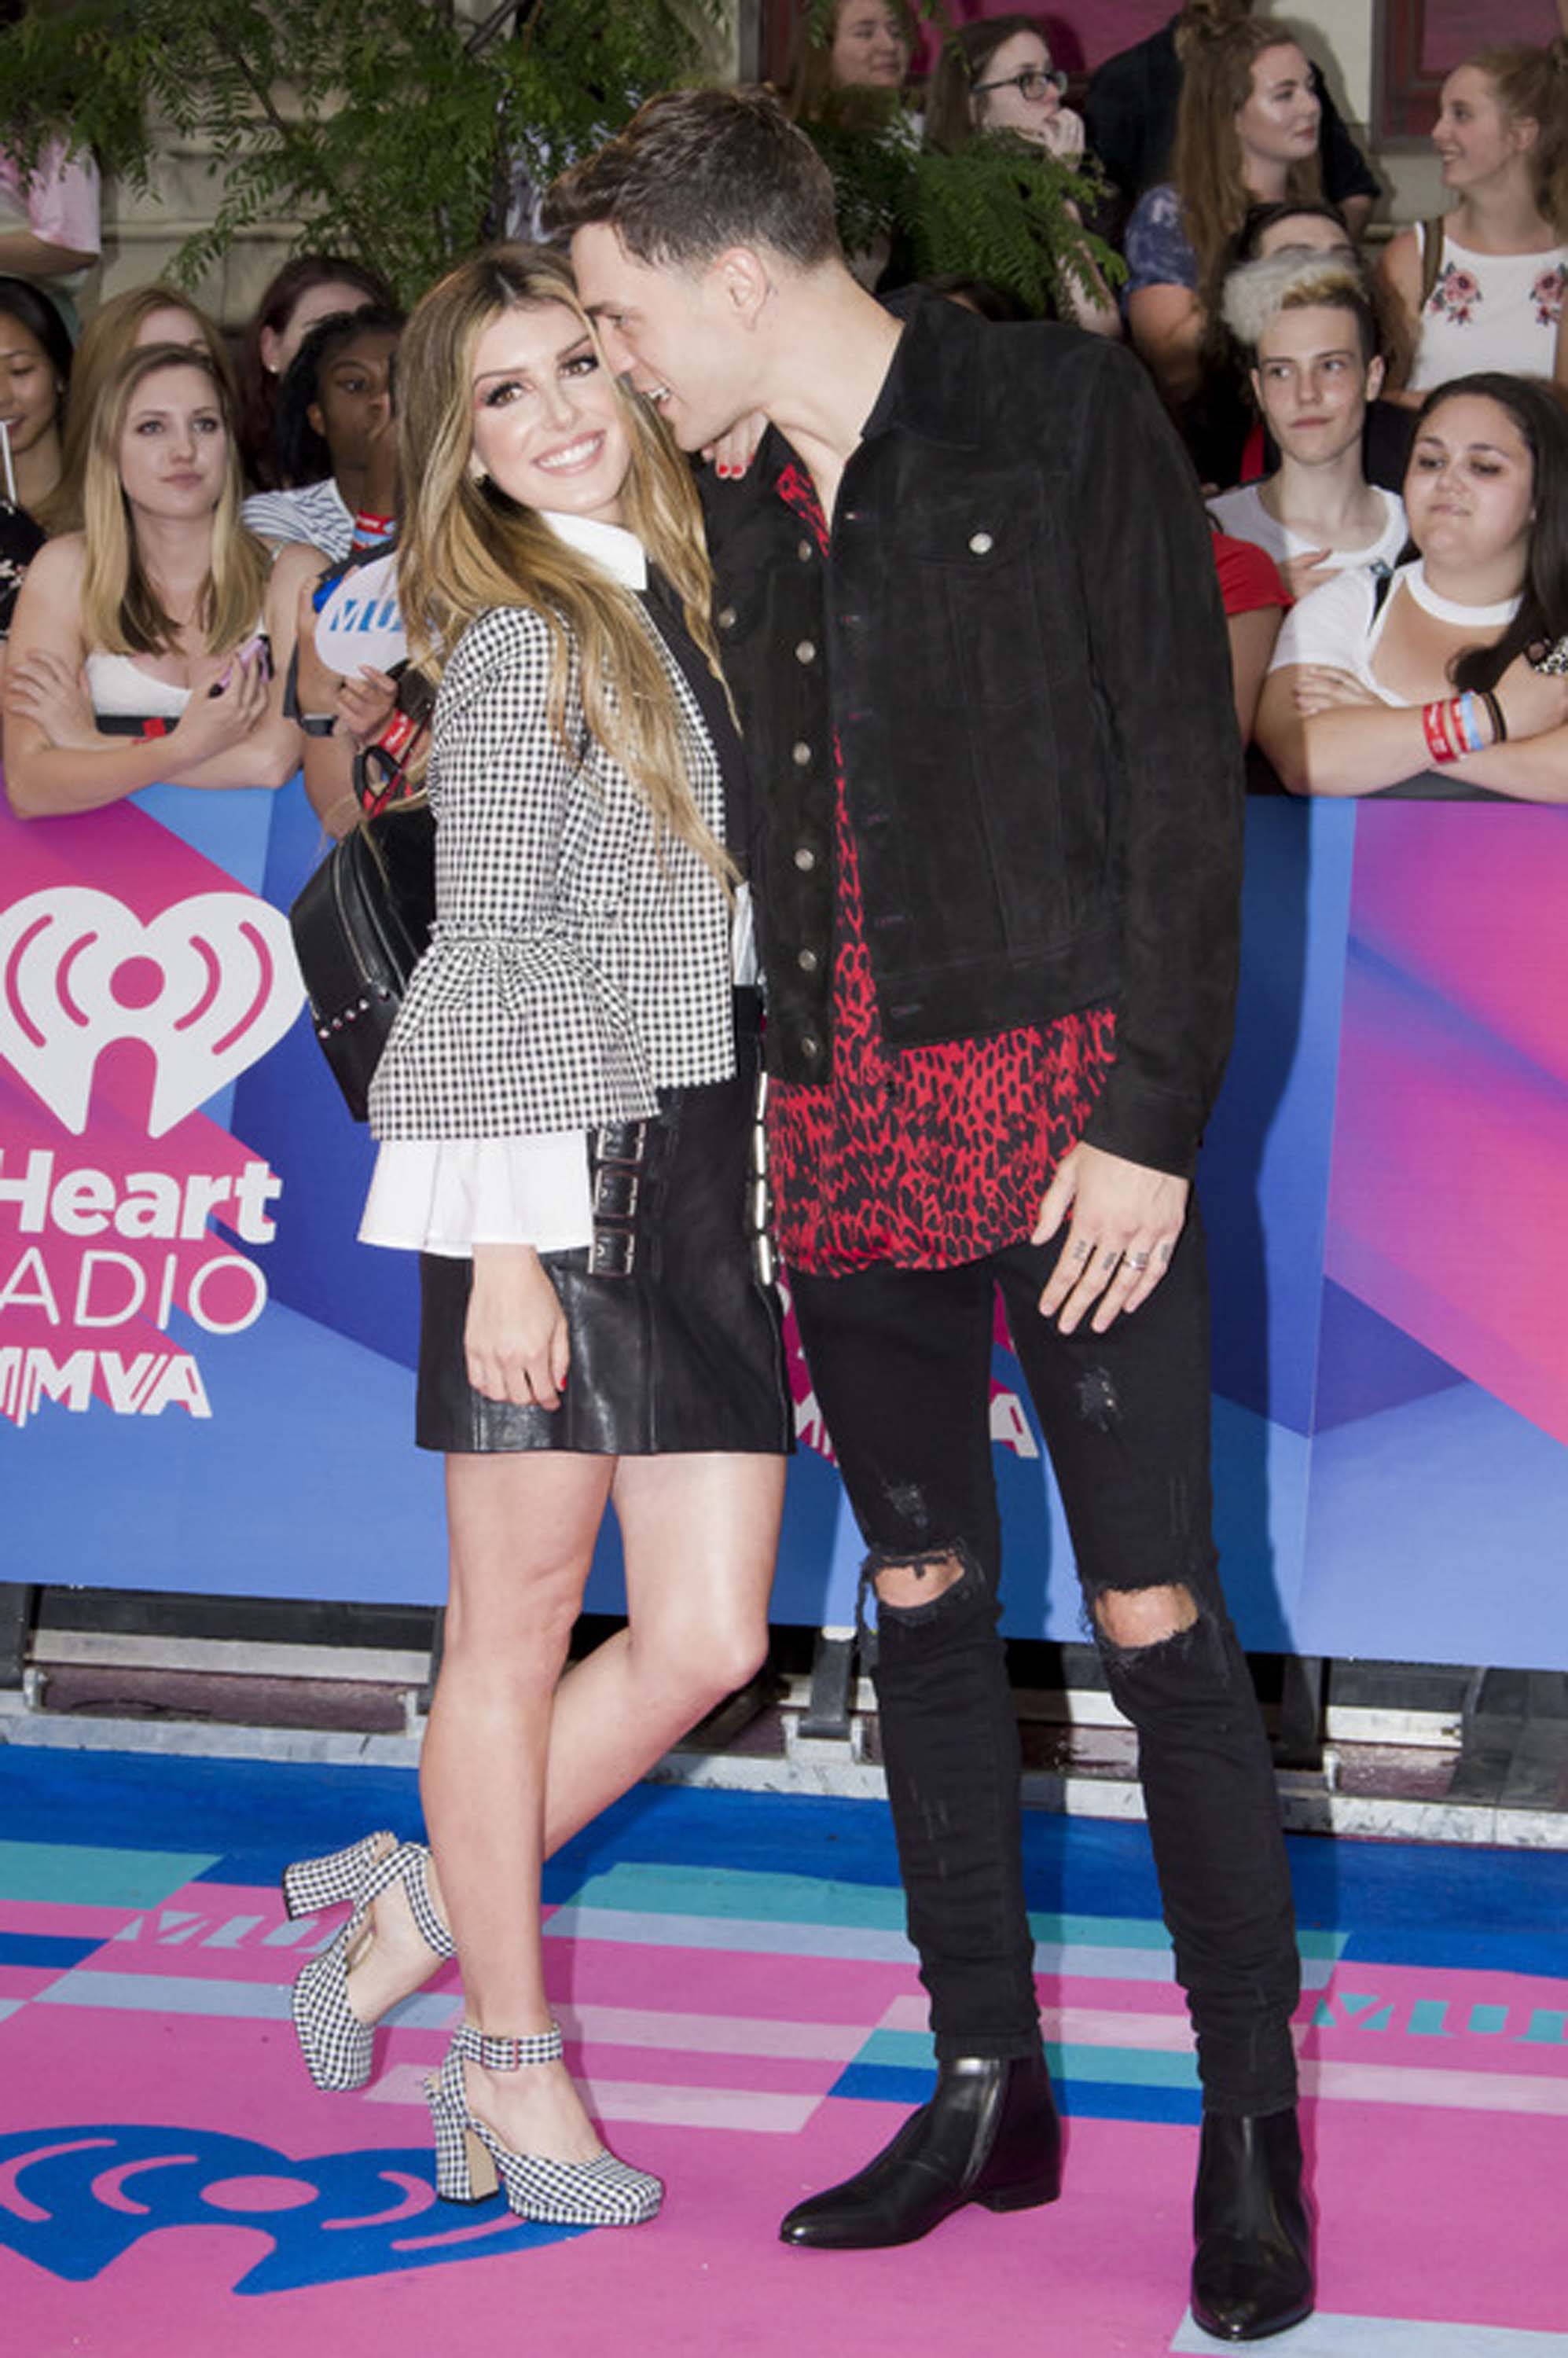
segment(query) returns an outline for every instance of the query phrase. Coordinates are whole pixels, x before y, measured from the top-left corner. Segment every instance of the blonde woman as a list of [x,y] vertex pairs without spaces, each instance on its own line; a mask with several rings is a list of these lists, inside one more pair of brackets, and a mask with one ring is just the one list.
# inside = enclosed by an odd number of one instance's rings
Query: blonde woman
[[[383,1142],[362,1235],[423,1255],[416,1440],[445,1454],[451,1572],[446,1643],[420,1772],[432,1854],[384,1834],[289,1871],[290,1906],[351,1902],[344,1931],[297,1985],[296,2026],[318,2085],[352,2087],[370,2075],[373,2024],[456,1943],[466,2015],[431,2093],[440,2191],[470,2200],[501,2184],[522,2216],[584,2224],[637,2223],[658,2208],[660,2181],[607,2154],[564,2065],[541,1965],[540,1866],[761,1662],[790,1422],[773,1298],[755,1276],[746,1214],[756,1044],[754,992],[735,990],[736,854],[744,838],[744,772],[708,622],[709,581],[692,482],[652,409],[617,384],[559,256],[504,246],[460,265],[417,306],[401,347],[399,429],[406,514],[399,587],[414,658],[439,679],[427,777],[437,839],[437,925],[372,1087],[371,1124]],[[600,1521],[613,1503],[624,1550],[630,1626],[562,1675]]]
[[93,419],[107,384],[131,352],[157,344],[172,344],[206,353],[232,404],[233,374],[223,333],[217,322],[179,290],[160,281],[123,292],[98,308],[86,325],[75,352],[65,414],[61,465],[58,482],[38,511],[40,521],[50,534],[81,531],[86,468]]
[[16,604],[5,697],[5,774],[13,809],[22,817],[89,812],[162,781],[200,788],[280,786],[298,765],[299,733],[283,713],[279,682],[291,653],[298,579],[271,566],[266,549],[239,522],[241,486],[228,380],[205,351],[159,343],[130,352],[109,376],[93,414],[83,473],[83,528],[50,540],[34,559]]

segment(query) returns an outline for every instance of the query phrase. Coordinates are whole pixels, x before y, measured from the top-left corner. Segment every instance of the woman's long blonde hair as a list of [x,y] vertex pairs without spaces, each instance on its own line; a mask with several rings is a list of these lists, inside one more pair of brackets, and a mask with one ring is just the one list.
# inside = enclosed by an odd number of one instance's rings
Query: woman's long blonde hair
[[[660,835],[666,830],[692,848],[717,874],[730,879],[733,866],[703,820],[689,784],[678,699],[638,600],[540,520],[471,473],[473,362],[478,341],[507,309],[557,303],[570,311],[600,349],[565,258],[545,248],[502,244],[461,264],[418,302],[402,339],[398,359],[400,472],[409,493],[400,535],[399,596],[413,659],[433,676],[476,617],[496,607],[528,607],[544,618],[555,642],[547,705],[551,727],[575,758],[565,716],[575,654],[587,728],[644,795]],[[651,406],[616,384],[632,452],[622,500],[627,524],[680,600],[688,631],[721,681],[709,613],[712,584],[692,475]]]
[[235,382],[223,335],[218,324],[186,295],[168,283],[157,282],[125,291],[100,306],[84,327],[73,361],[62,435],[60,478],[38,510],[38,520],[51,535],[81,529],[87,459],[93,418],[106,385],[136,341],[144,323],[159,310],[175,309],[189,313],[200,333],[206,352],[232,399],[235,396]]
[[[1244,178],[1244,157],[1236,119],[1250,94],[1256,60],[1271,49],[1301,46],[1283,22],[1244,18],[1210,32],[1195,27],[1184,53],[1183,84],[1170,174],[1182,201],[1183,226],[1197,258],[1199,287],[1207,285],[1226,243],[1238,233],[1255,199]],[[1317,157],[1290,167],[1285,193],[1292,201],[1316,200],[1321,193]]]
[[207,378],[224,425],[227,461],[220,497],[211,520],[211,564],[195,614],[209,653],[225,654],[254,630],[264,600],[270,565],[265,546],[240,522],[243,490],[230,381],[202,351],[174,344],[156,344],[129,351],[103,386],[91,420],[83,482],[83,532],[87,547],[81,596],[84,641],[93,650],[130,654],[168,653],[176,645],[178,627],[167,613],[146,575],[120,474],[119,453],[133,397],[151,375],[181,367]]

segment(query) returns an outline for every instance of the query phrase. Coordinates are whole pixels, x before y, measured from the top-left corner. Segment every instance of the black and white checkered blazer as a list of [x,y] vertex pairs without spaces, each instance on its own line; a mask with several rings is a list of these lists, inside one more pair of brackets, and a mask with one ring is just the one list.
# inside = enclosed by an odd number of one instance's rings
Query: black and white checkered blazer
[[[442,678],[433,719],[428,784],[436,827],[436,925],[375,1074],[370,1095],[371,1128],[380,1140],[509,1138],[583,1128],[655,1112],[657,1089],[728,1078],[734,1067],[729,901],[722,885],[690,847],[669,836],[658,848],[647,804],[626,774],[587,731],[574,662],[565,710],[569,755],[547,719],[552,636],[543,617],[529,608],[498,608],[478,617],[459,641]],[[676,696],[694,799],[716,838],[724,840],[720,767],[692,693],[642,608]]]

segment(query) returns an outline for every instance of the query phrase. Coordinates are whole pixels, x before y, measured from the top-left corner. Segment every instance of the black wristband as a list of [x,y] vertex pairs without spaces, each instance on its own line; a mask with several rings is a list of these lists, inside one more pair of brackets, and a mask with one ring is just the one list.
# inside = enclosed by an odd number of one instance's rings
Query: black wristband
[[1509,734],[1506,720],[1499,698],[1495,691],[1488,689],[1481,691],[1481,699],[1488,711],[1494,729],[1494,744],[1499,745],[1507,742]]

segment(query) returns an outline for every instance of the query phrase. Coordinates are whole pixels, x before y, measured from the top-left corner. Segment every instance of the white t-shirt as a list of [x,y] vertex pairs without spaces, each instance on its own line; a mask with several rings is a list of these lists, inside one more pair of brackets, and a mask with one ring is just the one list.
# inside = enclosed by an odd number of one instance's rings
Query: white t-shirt
[[[1261,485],[1249,484],[1216,496],[1208,501],[1209,513],[1227,534],[1263,548],[1281,568],[1287,560],[1309,554],[1317,545],[1311,538],[1285,526],[1270,514],[1261,498]],[[1366,568],[1390,568],[1397,564],[1406,544],[1409,533],[1402,502],[1396,493],[1374,487],[1384,512],[1384,526],[1374,542],[1357,548],[1336,550],[1325,562],[1325,576]]]
[[1374,676],[1370,665],[1399,590],[1407,583],[1419,603],[1446,619],[1473,621],[1477,632],[1504,627],[1517,611],[1519,600],[1505,601],[1495,608],[1465,610],[1448,605],[1425,589],[1423,564],[1418,559],[1398,568],[1379,603],[1382,577],[1368,568],[1345,572],[1314,589],[1292,609],[1281,627],[1269,668],[1272,672],[1292,665],[1311,664],[1341,669],[1356,677],[1386,705],[1402,708],[1412,701],[1392,691]]

